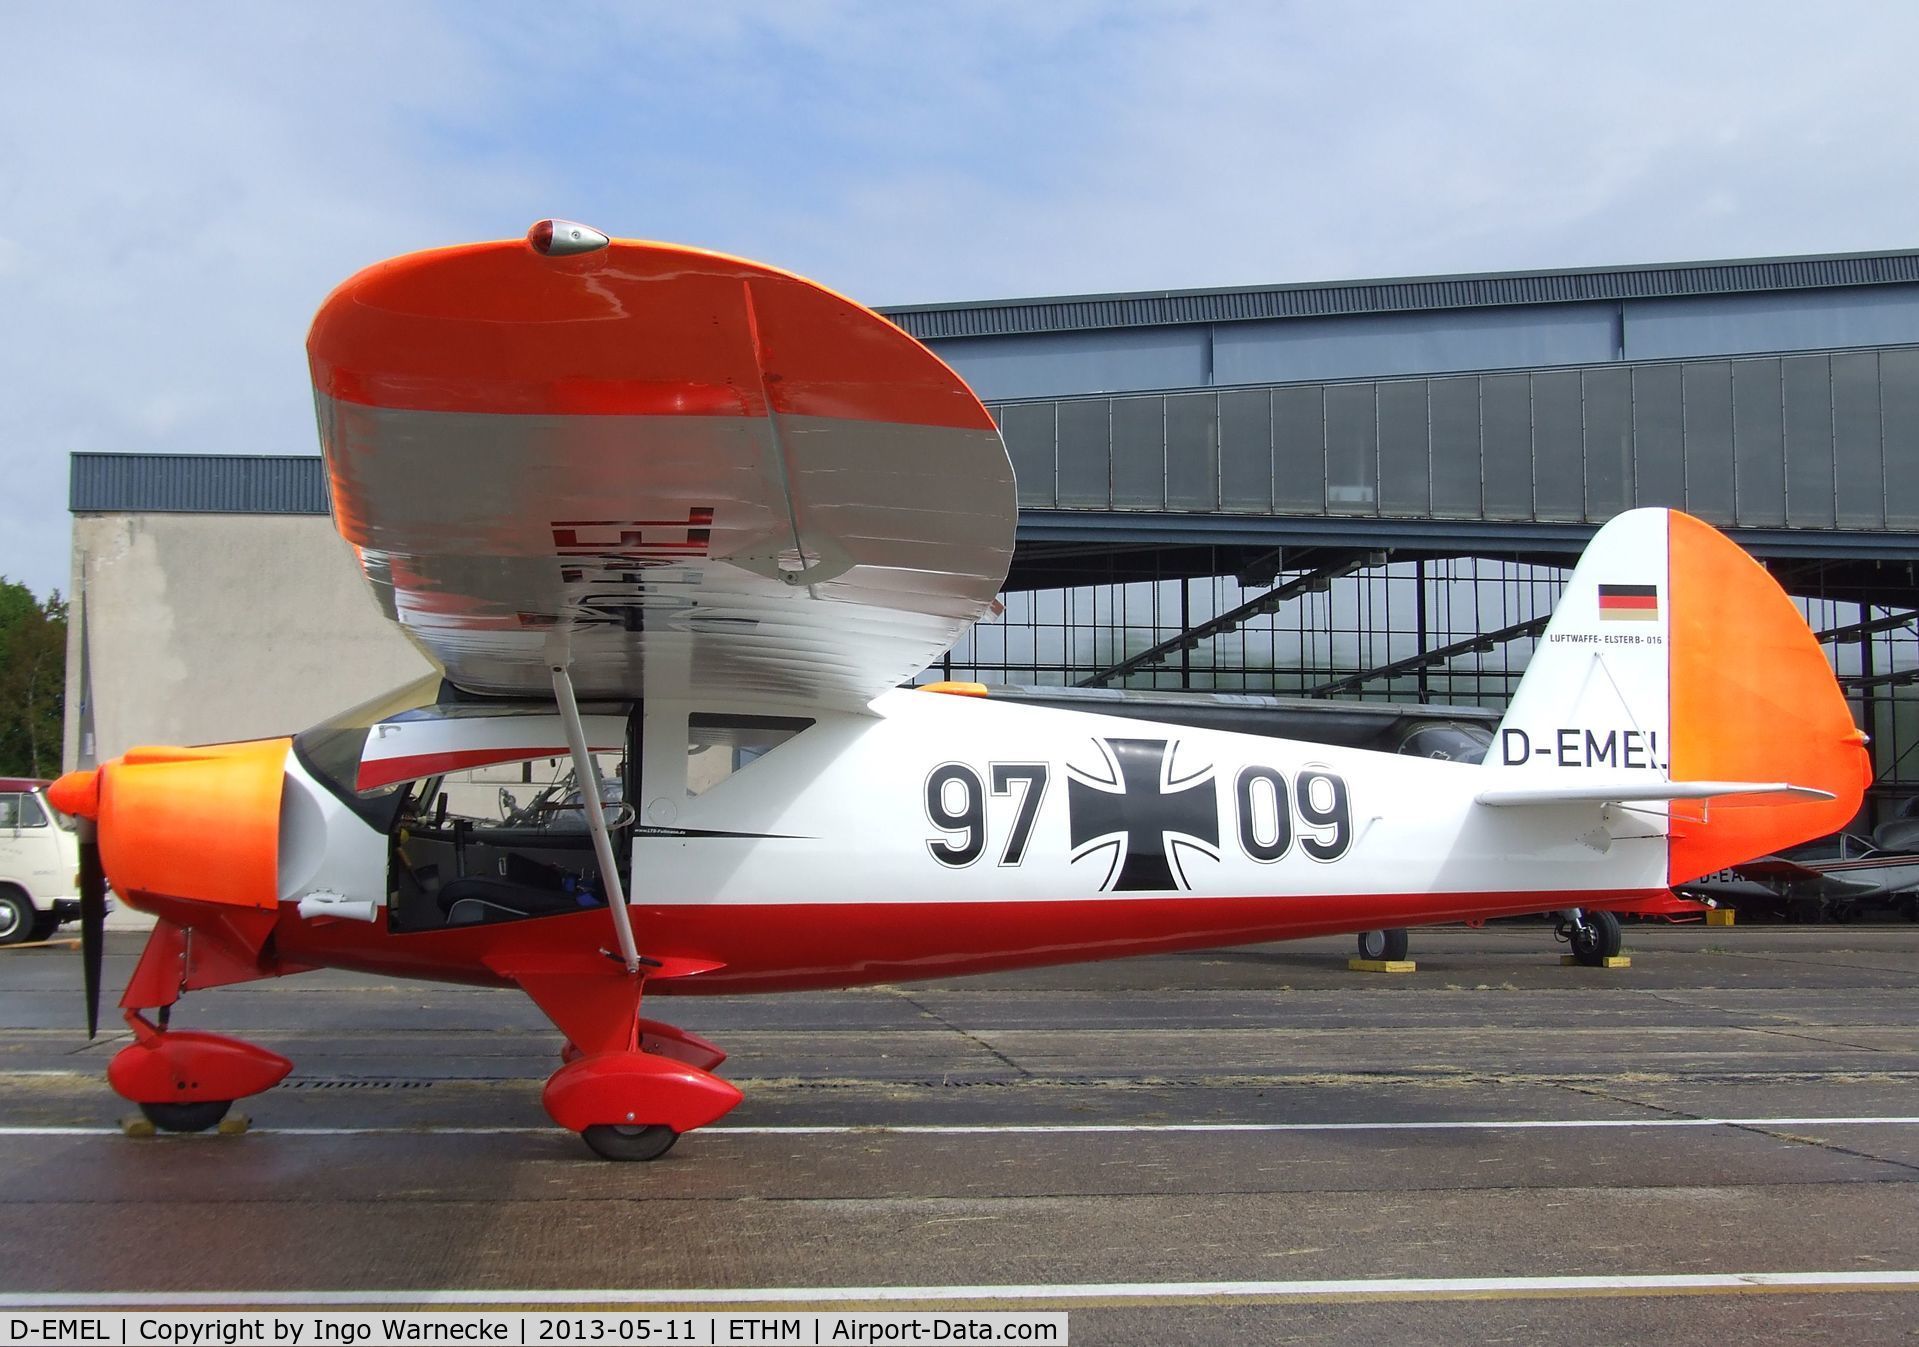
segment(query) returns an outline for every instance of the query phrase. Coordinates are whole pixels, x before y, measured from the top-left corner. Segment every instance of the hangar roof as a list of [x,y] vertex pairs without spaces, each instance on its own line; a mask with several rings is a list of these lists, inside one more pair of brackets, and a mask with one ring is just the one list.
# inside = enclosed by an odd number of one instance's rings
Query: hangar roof
[[879,311],[920,340],[1180,324],[1707,295],[1722,295],[1919,282],[1919,249],[1610,267],[1467,274],[1202,289],[1056,296],[885,307]]

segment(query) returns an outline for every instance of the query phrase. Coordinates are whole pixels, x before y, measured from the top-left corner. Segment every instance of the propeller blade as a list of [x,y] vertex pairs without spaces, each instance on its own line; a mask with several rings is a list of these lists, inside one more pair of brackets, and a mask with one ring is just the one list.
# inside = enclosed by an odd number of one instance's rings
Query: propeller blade
[[95,826],[90,820],[80,820],[79,874],[82,950],[89,1038],[97,1037],[104,938],[104,922],[107,910],[106,881],[101,862]]

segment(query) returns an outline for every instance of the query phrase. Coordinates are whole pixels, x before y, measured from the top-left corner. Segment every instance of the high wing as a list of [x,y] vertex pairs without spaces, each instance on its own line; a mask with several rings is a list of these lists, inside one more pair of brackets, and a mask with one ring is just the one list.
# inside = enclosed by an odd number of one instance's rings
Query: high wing
[[1010,562],[1016,514],[1012,468],[991,417],[956,374],[887,320],[804,279],[754,263],[686,247],[617,240],[593,252],[548,256],[522,240],[418,252],[365,270],[341,285],[321,306],[307,344],[337,528],[356,549],[380,603],[466,690],[550,696],[552,664],[566,663],[581,697],[684,696],[689,690],[747,702],[859,707],[927,665],[990,605]]

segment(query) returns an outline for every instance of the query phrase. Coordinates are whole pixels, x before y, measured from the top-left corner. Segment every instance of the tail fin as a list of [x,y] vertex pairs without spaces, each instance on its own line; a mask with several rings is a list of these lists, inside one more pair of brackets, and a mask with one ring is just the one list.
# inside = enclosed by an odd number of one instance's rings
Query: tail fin
[[[1669,799],[1668,883],[1676,883],[1841,829],[1857,812],[1871,771],[1863,740],[1824,654],[1792,602],[1762,568],[1721,533],[1687,514],[1643,508],[1620,515],[1599,531],[1573,573],[1487,756],[1507,780],[1552,788],[1563,797],[1603,782],[1622,799]],[[1772,794],[1729,792],[1737,798],[1711,802],[1680,800],[1671,783],[1709,783],[1730,787],[1771,783]],[[1643,783],[1646,795],[1631,795],[1632,783]]]

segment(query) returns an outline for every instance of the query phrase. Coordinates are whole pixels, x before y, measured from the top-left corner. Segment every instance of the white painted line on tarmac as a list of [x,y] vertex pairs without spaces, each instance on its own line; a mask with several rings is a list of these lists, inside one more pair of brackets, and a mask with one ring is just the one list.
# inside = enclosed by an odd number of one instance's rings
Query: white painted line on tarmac
[[[1919,1126],[1919,1115],[1840,1115],[1788,1117],[1657,1117],[1630,1119],[1557,1119],[1145,1124],[889,1124],[712,1126],[698,1130],[702,1136],[784,1136],[889,1135],[980,1136],[1019,1135],[1410,1132],[1710,1128]],[[560,1129],[550,1126],[423,1126],[415,1127],[253,1127],[248,1134],[278,1136],[499,1136],[556,1134]],[[119,1127],[37,1126],[0,1126],[0,1136],[43,1137],[119,1135]]]
[[1062,1302],[1144,1302],[1441,1297],[1555,1296],[1806,1291],[1919,1291],[1919,1271],[1837,1271],[1706,1274],[1489,1277],[904,1286],[642,1289],[308,1290],[0,1293],[0,1309],[89,1309],[107,1311],[138,1308],[337,1307],[417,1305],[464,1306],[694,1306],[766,1304],[804,1305]]

